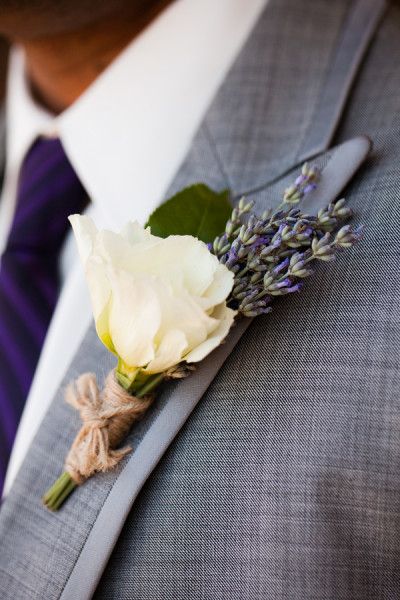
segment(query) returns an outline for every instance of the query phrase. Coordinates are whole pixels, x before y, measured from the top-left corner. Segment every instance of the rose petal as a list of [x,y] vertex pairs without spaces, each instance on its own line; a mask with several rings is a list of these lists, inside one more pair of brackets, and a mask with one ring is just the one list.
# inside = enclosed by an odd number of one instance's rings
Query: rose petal
[[[94,256],[90,256],[86,263],[85,273],[91,299],[93,313],[96,323],[104,312],[107,305],[109,304],[111,296],[111,288],[109,280],[106,273],[105,267],[101,260],[100,260]],[[103,322],[105,324],[104,319]]]
[[156,351],[156,356],[146,367],[145,372],[152,374],[153,373],[160,373],[177,364],[182,361],[182,356],[188,346],[185,334],[180,329],[172,329],[167,332]]
[[202,360],[211,352],[220,345],[227,335],[233,323],[237,311],[233,311],[224,304],[217,307],[215,317],[221,319],[219,326],[213,331],[212,335],[186,355],[184,358],[188,363],[198,362]]
[[92,252],[95,241],[98,231],[92,219],[85,215],[74,214],[69,217],[70,222],[76,239],[78,250],[82,264],[85,266],[88,259]]
[[130,245],[133,245],[145,243],[153,243],[159,241],[161,238],[152,235],[150,229],[151,228],[144,228],[136,221],[131,221],[125,226],[121,232],[122,237],[123,237],[128,241]]
[[141,367],[147,365],[154,357],[154,338],[160,326],[161,314],[157,293],[152,278],[147,276],[139,276],[135,277],[124,271],[116,271],[109,269],[108,276],[112,290],[112,299],[110,307],[109,323],[110,335],[116,351],[128,367]]
[[214,274],[214,278],[202,297],[202,306],[204,310],[208,310],[210,308],[220,304],[225,300],[232,290],[234,281],[234,274],[230,271],[222,264],[219,262],[217,268]]

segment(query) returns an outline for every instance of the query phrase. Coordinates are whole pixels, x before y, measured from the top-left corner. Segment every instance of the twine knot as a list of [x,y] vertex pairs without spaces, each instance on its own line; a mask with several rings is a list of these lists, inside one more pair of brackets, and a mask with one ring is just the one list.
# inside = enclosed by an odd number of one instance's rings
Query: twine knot
[[95,375],[90,373],[83,374],[72,384],[67,388],[66,401],[72,406],[79,411],[82,422],[82,426],[76,437],[66,458],[65,469],[76,484],[80,485],[95,473],[108,471],[117,465],[124,456],[132,450],[129,446],[116,449],[126,436],[134,422],[139,420],[145,413],[153,401],[152,395],[141,398],[133,397],[117,383],[113,370],[107,377],[103,391],[99,389]]

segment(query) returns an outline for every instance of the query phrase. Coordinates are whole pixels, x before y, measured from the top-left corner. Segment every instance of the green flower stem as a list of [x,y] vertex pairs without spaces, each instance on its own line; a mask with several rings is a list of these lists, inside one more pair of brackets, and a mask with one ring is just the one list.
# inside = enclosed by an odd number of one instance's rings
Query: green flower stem
[[120,360],[117,368],[115,372],[116,379],[121,386],[130,394],[140,398],[154,390],[164,378],[164,374],[162,373],[152,375],[148,375],[141,373],[134,372],[133,375],[127,374],[124,369],[123,363]]
[[164,378],[164,374],[160,373],[149,377],[145,383],[137,390],[134,393],[135,397],[142,398],[151,392],[162,382]]
[[53,511],[57,511],[61,506],[66,499],[72,492],[77,486],[77,485],[73,480],[68,472],[63,472],[62,474],[51,487],[46,493],[43,497],[43,503],[49,510]]
[[[50,511],[58,511],[64,502],[75,489],[78,485],[72,478],[68,472],[63,472],[53,485],[49,489],[43,497],[43,503]],[[138,398],[142,398],[153,391],[164,379],[164,373],[149,376],[142,385],[139,386],[137,390],[131,390],[131,382],[129,382],[129,389],[122,384],[124,380],[117,377],[119,384]]]

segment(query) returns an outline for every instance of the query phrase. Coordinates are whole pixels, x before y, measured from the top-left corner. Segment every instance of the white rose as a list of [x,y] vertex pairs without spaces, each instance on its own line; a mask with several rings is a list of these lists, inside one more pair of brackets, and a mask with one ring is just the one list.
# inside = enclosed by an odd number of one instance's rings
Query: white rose
[[171,236],[165,239],[154,236],[136,223],[129,223],[120,234],[105,230],[99,231],[88,216],[73,215],[70,220],[74,231],[90,292],[97,332],[103,343],[119,357],[125,371],[132,376],[140,369],[149,374],[160,373],[184,360],[190,363],[200,361],[221,343],[226,336],[232,324],[236,313],[225,304],[233,285],[233,274],[212,255],[204,243],[191,236]]

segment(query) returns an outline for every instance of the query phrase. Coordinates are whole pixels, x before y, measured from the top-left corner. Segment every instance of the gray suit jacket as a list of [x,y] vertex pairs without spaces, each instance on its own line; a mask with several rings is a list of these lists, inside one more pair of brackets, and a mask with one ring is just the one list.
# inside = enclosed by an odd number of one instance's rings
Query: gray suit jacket
[[115,471],[94,477],[72,495],[59,513],[51,514],[42,507],[39,498],[59,472],[67,449],[79,425],[77,414],[62,401],[65,384],[87,369],[104,376],[113,362],[90,329],[31,447],[15,483],[0,512],[0,598],[5,599],[67,599],[170,600],[260,599],[371,600],[400,598],[400,355],[400,287],[398,273],[400,230],[399,194],[400,116],[400,7],[394,4],[383,15],[381,0],[271,0],[214,100],[169,193],[200,179],[215,188],[230,187],[237,195],[248,191],[260,209],[276,201],[294,169],[305,158],[317,154],[336,195],[362,158],[366,146],[359,140],[343,163],[343,155],[325,151],[359,134],[369,134],[375,146],[372,155],[346,188],[346,197],[367,229],[364,242],[328,268],[320,268],[301,294],[276,304],[273,314],[233,331],[227,343],[208,358],[193,377],[167,389],[129,438],[136,451]]

